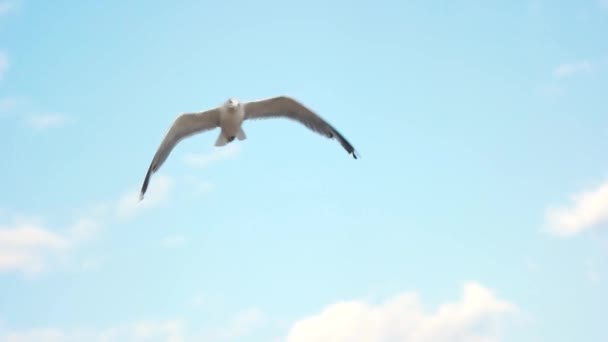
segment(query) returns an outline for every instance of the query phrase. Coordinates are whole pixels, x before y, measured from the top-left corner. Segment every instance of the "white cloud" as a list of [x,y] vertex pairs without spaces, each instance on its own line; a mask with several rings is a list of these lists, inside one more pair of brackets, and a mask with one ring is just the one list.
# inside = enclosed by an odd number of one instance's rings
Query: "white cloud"
[[588,62],[580,62],[578,63],[562,64],[554,69],[554,75],[557,77],[565,77],[572,76],[578,74],[588,72],[592,72],[593,68],[592,64]]
[[14,226],[8,227],[0,226],[0,245],[5,247],[10,246],[14,248],[37,248],[60,249],[67,246],[67,241],[59,236],[45,229],[38,227],[35,222],[17,221]]
[[8,70],[9,66],[9,61],[8,57],[6,53],[2,51],[0,51],[0,81],[3,80],[5,75]]
[[[49,265],[58,258],[62,261],[72,261],[73,252],[84,243],[96,237],[102,225],[110,225],[118,219],[131,218],[142,210],[158,206],[166,203],[173,185],[172,179],[159,174],[151,185],[149,195],[145,201],[139,201],[138,190],[134,189],[109,204],[95,206],[80,216],[64,229],[50,229],[40,220],[29,217],[18,217],[8,224],[3,224],[0,220],[0,272],[20,272],[30,275],[35,275],[48,269]],[[94,258],[84,256],[75,265],[78,270],[90,270],[100,266],[104,259],[101,255]],[[184,242],[183,237],[173,236],[163,242],[168,246],[176,246]]]
[[90,218],[80,218],[73,224],[69,227],[68,232],[73,242],[78,242],[85,241],[93,239],[96,235],[100,228],[99,222]]
[[57,330],[51,329],[39,329],[39,330],[24,332],[13,332],[0,335],[2,337],[2,341],[9,342],[55,342],[68,341],[63,332]]
[[463,296],[459,302],[442,304],[435,312],[426,312],[419,301],[417,293],[403,293],[387,300],[382,304],[374,306],[364,301],[356,300],[336,303],[327,307],[319,313],[303,319],[292,325],[287,337],[286,342],[366,342],[370,341],[379,342],[405,341],[412,342],[486,342],[499,340],[498,324],[505,315],[514,313],[517,309],[515,305],[507,301],[496,298],[493,292],[476,283],[467,283],[463,289]]
[[85,341],[98,342],[121,341],[161,341],[165,342],[200,341],[227,341],[246,336],[254,329],[261,318],[261,313],[255,309],[244,311],[236,316],[229,328],[222,335],[201,329],[187,329],[186,322],[180,319],[154,320],[141,320],[125,324],[120,324],[98,329],[75,328],[71,330],[49,327],[19,331],[0,328],[0,341],[15,342],[78,342]]
[[185,341],[184,334],[184,324],[180,319],[155,321],[147,320],[107,328],[107,329],[96,331],[92,329],[79,329],[70,331],[53,328],[46,328],[24,331],[0,331],[0,340],[8,342],[78,342],[85,341],[98,342],[121,341],[154,341],[177,342]]
[[234,318],[229,326],[223,331],[221,335],[221,339],[226,339],[228,340],[242,337],[250,334],[257,328],[261,325],[264,320],[264,316],[261,310],[254,308],[249,308],[238,313]]
[[31,128],[41,130],[63,126],[71,121],[70,118],[63,114],[59,113],[39,111],[33,103],[28,99],[24,97],[4,97],[0,99],[0,118],[5,117],[12,116],[22,121]]
[[[140,191],[139,185],[131,189],[120,198],[117,208],[116,213],[119,218],[125,218],[132,217],[142,210],[155,207],[166,204],[170,194],[174,187],[174,182],[173,178],[164,175],[154,174],[151,179],[149,188],[144,199],[140,201],[139,195]],[[234,143],[220,148],[216,148],[210,153],[199,154],[193,153],[187,154],[182,158],[186,164],[197,167],[205,167],[212,163],[233,158],[239,154],[240,148],[238,144]],[[191,176],[186,176],[184,179],[195,193],[200,194],[205,194],[213,190],[214,186],[210,181],[203,181]]]
[[546,218],[548,222],[550,232],[556,235],[563,236],[572,236],[593,228],[608,221],[608,182],[605,182],[595,189],[586,191],[573,195],[571,205],[566,207],[550,208],[546,211]]
[[140,188],[134,188],[123,195],[119,200],[116,209],[116,215],[120,218],[130,218],[137,214],[143,210],[166,204],[174,185],[173,179],[167,176],[159,174],[152,175],[149,188],[143,201],[140,201],[139,196]]
[[82,241],[90,239],[95,233],[97,226],[93,221],[84,219],[77,221],[61,233],[46,228],[40,220],[29,218],[15,218],[11,224],[0,225],[0,272],[18,271],[28,275],[38,274],[43,271],[53,257],[61,256]]
[[[200,331],[196,340],[205,341],[232,341],[254,336],[259,337],[269,332],[276,334],[278,330],[278,326],[271,324],[266,324],[270,321],[260,309],[256,308],[249,308],[239,312],[229,321],[221,326]],[[257,338],[256,340],[269,340]]]
[[40,114],[32,115],[28,117],[27,122],[31,127],[38,129],[45,129],[62,126],[68,121],[65,115],[56,113],[49,113],[47,114]]
[[[171,342],[194,341],[211,341],[215,342],[237,340],[248,337],[259,336],[261,325],[265,320],[264,316],[258,309],[252,308],[240,312],[222,327],[213,327],[203,328],[179,318],[152,320],[137,320],[129,322],[116,324],[104,327],[89,328],[81,326],[69,329],[51,326],[45,326],[24,330],[16,330],[0,325],[0,341],[15,342],[79,342],[84,341],[99,342],[122,341],[156,341]],[[266,328],[272,329],[272,334],[276,333],[276,326],[270,325]],[[269,340],[257,338],[256,340]]]
[[190,153],[184,155],[183,160],[187,165],[198,167],[205,167],[214,162],[231,159],[235,157],[240,153],[241,149],[240,144],[236,143],[232,143],[222,147],[216,147],[209,153]]
[[184,245],[186,241],[185,237],[183,235],[175,234],[177,235],[173,235],[165,237],[161,242],[163,246],[167,247],[172,248]]
[[134,334],[136,338],[149,340],[151,338],[163,336],[165,337],[167,342],[173,342],[184,341],[184,325],[182,321],[178,320],[169,320],[161,323],[155,322],[139,322],[134,325]]
[[9,226],[0,226],[0,272],[15,271],[19,271],[29,274],[34,274],[40,272],[45,267],[45,254],[60,252],[66,248],[68,244],[68,240],[59,235],[40,227],[37,223],[18,221]]

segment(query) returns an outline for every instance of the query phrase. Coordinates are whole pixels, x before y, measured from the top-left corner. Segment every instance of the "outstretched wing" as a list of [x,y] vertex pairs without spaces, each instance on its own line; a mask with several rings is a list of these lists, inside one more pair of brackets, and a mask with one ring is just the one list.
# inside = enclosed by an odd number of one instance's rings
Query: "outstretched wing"
[[291,119],[299,122],[311,130],[328,138],[336,138],[343,148],[357,160],[358,155],[354,148],[346,138],[330,124],[318,115],[296,100],[286,96],[280,96],[271,98],[255,101],[245,103],[245,119],[279,118],[280,117]]
[[140,200],[142,200],[147,190],[151,175],[155,173],[162,165],[168,157],[173,149],[181,140],[194,134],[213,129],[219,126],[220,111],[218,107],[207,111],[195,113],[185,113],[178,116],[174,121],[172,125],[169,129],[157,150],[148,168],[140,193]]

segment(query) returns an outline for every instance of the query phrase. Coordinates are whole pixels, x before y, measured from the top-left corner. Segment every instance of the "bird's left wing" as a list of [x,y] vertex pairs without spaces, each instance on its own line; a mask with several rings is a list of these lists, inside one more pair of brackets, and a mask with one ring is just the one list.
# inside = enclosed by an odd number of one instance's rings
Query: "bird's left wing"
[[328,138],[336,138],[345,150],[357,160],[357,153],[352,145],[343,135],[324,119],[302,104],[294,99],[286,96],[279,96],[271,98],[248,102],[244,104],[245,108],[245,119],[279,118],[280,117],[291,119],[297,121],[313,131]]
[[152,160],[147,171],[140,193],[140,200],[142,199],[148,187],[151,175],[155,173],[162,165],[168,157],[173,149],[181,140],[194,134],[213,129],[219,126],[220,111],[218,107],[207,111],[192,113],[184,113],[179,115],[175,120],[165,135]]

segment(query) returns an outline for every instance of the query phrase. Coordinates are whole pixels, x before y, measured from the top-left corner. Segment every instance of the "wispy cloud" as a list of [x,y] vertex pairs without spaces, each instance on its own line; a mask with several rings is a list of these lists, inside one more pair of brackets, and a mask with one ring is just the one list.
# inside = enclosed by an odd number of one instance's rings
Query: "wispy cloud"
[[0,98],[0,117],[1,117],[5,114],[9,113],[13,111],[18,107],[19,101],[17,98],[11,97],[3,97],[5,98]]
[[0,331],[0,341],[29,342],[49,341],[58,342],[102,341],[156,341],[179,342],[185,341],[184,332],[184,324],[182,320],[178,319],[171,319],[167,320],[142,320],[127,324],[118,325],[99,330],[91,329],[76,329],[71,331],[54,328],[14,331]]
[[[84,243],[95,239],[103,226],[109,226],[122,220],[132,218],[143,210],[155,207],[166,203],[173,185],[172,179],[166,176],[161,175],[156,178],[156,182],[150,186],[150,194],[145,201],[139,202],[137,190],[133,189],[117,199],[102,205],[96,206],[89,212],[83,212],[68,226],[61,229],[50,229],[41,219],[20,216],[4,224],[0,220],[0,272],[21,272],[28,275],[36,275],[47,270],[50,264],[60,259],[64,261],[75,262],[78,270],[86,270],[98,267],[104,259],[101,255],[94,258],[81,255],[76,260],[73,252]],[[185,242],[184,237],[176,235],[168,238],[162,242],[168,247],[176,247]]]
[[561,86],[553,84],[546,84],[548,85],[544,85],[537,87],[537,92],[542,96],[550,98],[556,98],[561,96],[564,94],[564,90]]
[[116,209],[116,213],[117,217],[122,219],[126,218],[130,218],[137,214],[143,210],[166,204],[169,198],[171,191],[174,186],[174,182],[171,177],[160,174],[156,174],[150,182],[149,189],[143,202],[139,200],[139,188],[134,188],[126,192],[119,200]]
[[3,328],[0,324],[0,341],[17,341],[22,342],[37,341],[70,342],[93,341],[161,341],[172,342],[195,341],[232,341],[250,335],[259,325],[263,318],[262,313],[256,309],[249,309],[241,312],[235,316],[227,326],[226,330],[222,330],[223,334],[219,334],[218,330],[193,328],[184,320],[180,318],[175,318],[160,320],[138,320],[131,322],[111,325],[107,327],[94,329],[81,327],[72,329],[65,329],[53,327],[25,330],[15,330]]
[[540,263],[535,258],[527,257],[524,260],[525,267],[526,267],[528,271],[533,272],[537,272],[540,268]]
[[[169,197],[174,187],[175,182],[173,178],[165,175],[155,174],[151,177],[149,188],[144,199],[140,201],[139,193],[140,191],[139,184],[125,193],[119,200],[116,210],[116,215],[120,218],[129,218],[146,209],[160,206],[168,203]],[[222,148],[217,148],[210,153],[202,154],[186,154],[183,161],[191,166],[202,167],[208,166],[210,163],[233,158],[238,155],[240,148],[236,143]],[[182,179],[198,194],[205,194],[213,190],[213,184],[208,181],[203,181],[191,176],[187,176]]]
[[65,115],[56,113],[49,113],[47,114],[42,114],[30,115],[27,119],[27,123],[32,127],[38,129],[45,129],[62,126],[68,121]]
[[51,112],[47,112],[43,110],[36,109],[36,105],[31,100],[21,96],[8,96],[0,98],[0,118],[7,117],[21,121],[26,125],[33,129],[42,130],[60,127],[69,123],[72,120],[67,116],[61,113]]
[[174,342],[185,341],[184,334],[184,323],[180,320],[168,320],[168,321],[157,323],[159,322],[139,322],[134,325],[133,329],[135,337],[139,339],[148,339],[156,337],[165,337],[167,341]]
[[[36,275],[46,270],[50,264],[60,258],[64,261],[76,262],[77,269],[86,270],[98,267],[103,260],[103,256],[98,256],[94,258],[82,256],[78,260],[74,260],[74,251],[85,242],[94,240],[102,227],[114,224],[126,219],[131,219],[143,210],[166,204],[173,186],[173,181],[170,177],[158,175],[150,187],[149,195],[145,201],[139,201],[138,192],[136,188],[129,191],[115,200],[95,207],[79,216],[68,226],[62,229],[50,229],[41,219],[20,216],[5,224],[0,221],[0,273],[15,271],[31,275]],[[185,238],[179,235],[175,235],[166,238],[162,243],[168,247],[176,247],[186,242]]]
[[594,264],[591,260],[587,260],[586,265],[585,275],[588,281],[592,283],[597,283],[599,280],[599,274]]
[[601,224],[608,222],[608,181],[594,189],[585,191],[571,196],[571,205],[547,209],[546,214],[546,219],[548,224],[549,232],[559,236],[572,236],[596,227]]
[[94,221],[87,219],[78,220],[61,232],[47,228],[41,220],[33,218],[17,217],[8,224],[0,225],[0,272],[9,272],[14,271],[21,272],[27,275],[36,275],[43,271],[51,260],[64,254],[81,242],[91,239],[99,228]]
[[578,74],[591,72],[593,70],[593,66],[590,62],[586,62],[570,63],[562,64],[556,67],[553,72],[554,76],[561,78],[572,76]]
[[185,176],[185,181],[196,194],[206,194],[212,191],[214,187],[213,183],[208,181],[201,180],[195,177],[191,176],[187,176],[186,178]]
[[265,319],[264,315],[261,310],[254,308],[250,308],[242,311],[237,314],[234,318],[229,326],[220,334],[222,339],[230,340],[243,337],[251,334],[256,328],[260,327]]
[[0,51],[0,81],[2,81],[4,79],[5,75],[9,68],[9,60],[8,56],[4,51]]
[[161,243],[164,247],[173,248],[181,246],[185,244],[186,240],[184,236],[180,234],[174,234],[176,235],[171,235],[166,237],[162,239]]
[[255,340],[270,340],[267,338],[258,338],[269,333],[275,334],[280,331],[278,329],[277,321],[269,317],[259,308],[252,307],[240,311],[227,322],[218,326],[204,330],[197,334],[197,338],[191,340],[204,341],[238,341],[246,339],[252,339],[255,335]]
[[372,305],[364,301],[357,300],[342,302],[330,305],[317,314],[300,320],[292,326],[286,339],[287,342],[329,341],[338,342],[357,342],[372,341],[379,342],[400,341],[423,342],[430,341],[437,342],[460,341],[498,341],[499,330],[493,328],[507,315],[517,311],[516,305],[496,297],[492,291],[476,283],[468,283],[463,286],[463,295],[460,301],[442,304],[435,312],[426,312],[418,298],[418,294],[414,292],[403,293],[389,299],[380,305]]
[[190,303],[192,306],[199,307],[205,304],[206,304],[207,300],[206,296],[202,293],[196,293],[191,299]]
[[23,96],[6,96],[1,98],[0,99],[0,118],[7,117],[20,121],[31,128],[43,130],[44,129],[62,126],[70,121],[68,117],[60,113],[48,112],[36,108],[37,106],[29,99]]
[[240,153],[241,149],[240,144],[236,143],[234,143],[221,147],[216,147],[209,153],[202,153],[200,154],[192,153],[184,155],[183,160],[187,165],[198,167],[205,167],[214,162],[231,159],[235,157]]
[[85,258],[81,261],[79,269],[83,271],[88,271],[98,269],[103,265],[106,260],[105,257],[97,256],[93,257],[91,257]]

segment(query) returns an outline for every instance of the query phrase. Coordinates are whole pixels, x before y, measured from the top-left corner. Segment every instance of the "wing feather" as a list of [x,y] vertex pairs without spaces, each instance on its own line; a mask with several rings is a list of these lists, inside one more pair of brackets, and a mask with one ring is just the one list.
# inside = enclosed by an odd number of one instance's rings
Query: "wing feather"
[[256,119],[277,118],[282,117],[297,121],[312,131],[329,138],[336,138],[343,148],[357,160],[358,155],[351,143],[336,129],[324,119],[295,99],[285,96],[276,97],[249,102],[245,103],[245,119]]
[[151,175],[155,173],[163,164],[166,160],[175,146],[182,140],[192,135],[216,128],[219,124],[220,111],[218,107],[207,111],[192,113],[184,113],[179,115],[174,121],[165,135],[154,156],[150,164],[143,182],[140,194],[140,201],[147,190]]

